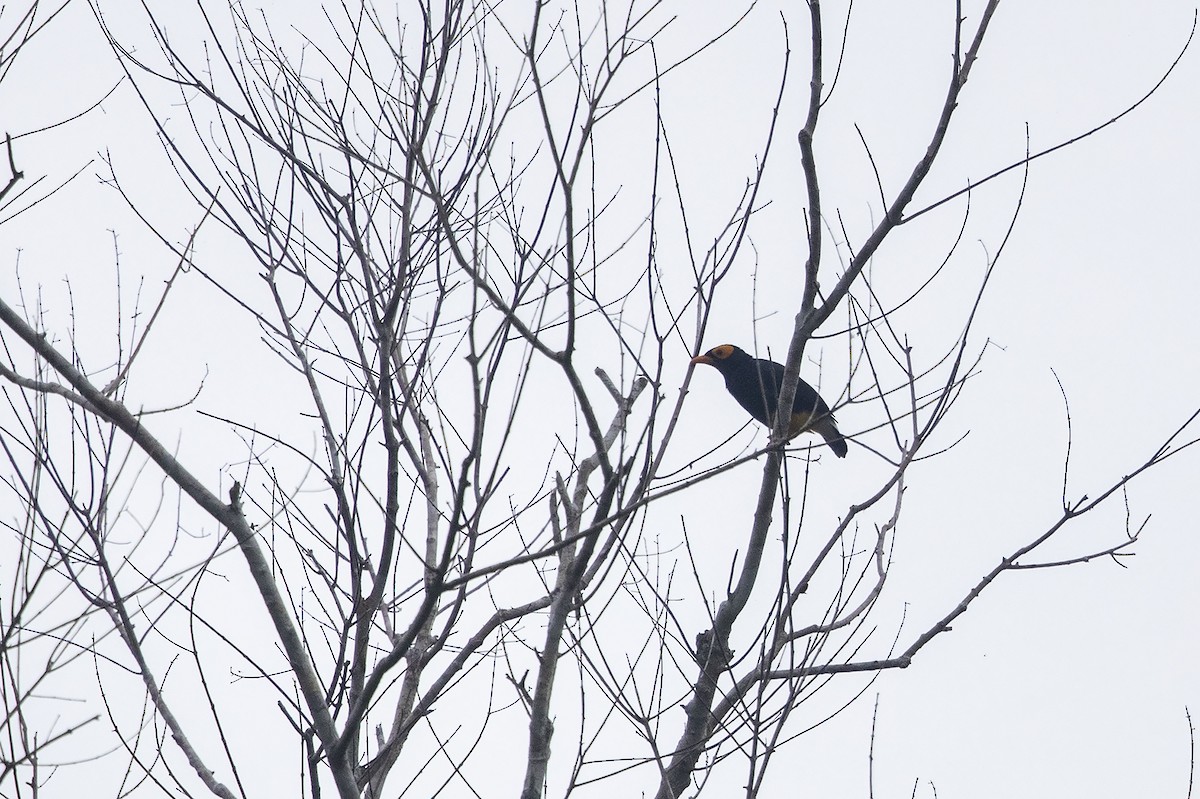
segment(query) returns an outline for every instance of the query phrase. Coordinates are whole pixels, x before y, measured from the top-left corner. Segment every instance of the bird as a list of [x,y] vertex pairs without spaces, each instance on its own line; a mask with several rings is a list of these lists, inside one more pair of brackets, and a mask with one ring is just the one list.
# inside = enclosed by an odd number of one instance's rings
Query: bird
[[[783,365],[769,360],[755,358],[734,345],[723,344],[693,358],[691,364],[705,364],[715,367],[724,378],[727,390],[739,404],[756,420],[768,428],[772,427],[785,369]],[[828,405],[810,385],[802,379],[798,379],[787,436],[787,441],[807,431],[820,434],[838,458],[844,458],[848,452],[846,441],[837,428],[835,419]]]

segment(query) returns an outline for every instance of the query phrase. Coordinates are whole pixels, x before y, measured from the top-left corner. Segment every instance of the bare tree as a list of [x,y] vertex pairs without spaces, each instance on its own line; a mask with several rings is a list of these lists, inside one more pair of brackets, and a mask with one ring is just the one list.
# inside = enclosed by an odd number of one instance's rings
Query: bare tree
[[[8,407],[0,427],[0,451],[6,464],[5,494],[18,499],[15,505],[6,504],[2,524],[7,534],[3,550],[4,573],[0,580],[0,696],[5,710],[0,728],[0,783],[6,795],[44,784],[51,770],[42,766],[44,755],[94,724],[100,717],[94,705],[82,712],[60,713],[56,693],[66,674],[87,670],[91,641],[102,640],[108,632],[71,598],[83,584],[72,585],[73,562],[86,532],[72,521],[72,506],[43,498],[61,495],[76,479],[45,456],[61,429],[68,440],[98,431],[94,424],[87,430],[58,426],[64,418],[53,396],[64,389],[38,362],[31,363],[20,375],[14,369],[20,362],[10,350],[0,362],[0,378],[18,390],[5,392]],[[44,5],[35,1],[23,7],[0,6],[0,85],[7,80],[21,53],[48,34],[44,32],[65,8],[66,2]],[[28,180],[18,161],[20,135],[5,134],[2,159],[8,170],[0,185],[0,226],[55,193],[61,186],[45,190],[40,179]],[[67,416],[91,424],[79,416],[68,406]],[[36,315],[36,306],[26,306]]]
[[[877,222],[857,233],[826,208],[816,143],[849,18],[830,21],[808,0],[804,58],[792,57],[795,17],[780,24],[775,99],[755,142],[756,166],[714,224],[693,225],[689,176],[676,158],[664,95],[747,17],[682,48],[666,4],[440,4],[403,0],[394,6],[344,4],[294,24],[233,4],[147,12],[136,24],[95,2],[92,10],[196,209],[190,231],[172,230],[113,164],[112,187],[172,252],[160,289],[122,317],[106,362],[91,362],[74,342],[95,332],[50,329],[35,296],[0,297],[9,493],[22,511],[11,521],[20,590],[4,606],[6,711],[25,748],[6,752],[3,781],[40,785],[35,753],[81,723],[31,733],[27,701],[43,676],[91,661],[95,691],[87,706],[105,708],[125,783],[231,797],[258,793],[255,780],[269,779],[277,794],[364,796],[521,793],[526,799],[617,785],[666,798],[695,794],[723,767],[750,774],[744,793],[757,796],[778,748],[812,723],[802,703],[843,676],[905,667],[1005,571],[1060,566],[1128,552],[1141,528],[1065,556],[1040,560],[1044,543],[1196,440],[1195,414],[1128,476],[1063,507],[932,625],[881,644],[871,635],[912,465],[954,444],[941,430],[984,353],[972,324],[1012,225],[1000,234],[976,288],[951,310],[962,322],[933,355],[913,352],[900,309],[929,301],[924,287],[961,253],[971,196],[992,178],[923,201],[922,188],[946,140],[999,0],[953,9],[945,92],[926,147],[897,190],[878,182]],[[795,313],[780,401],[786,408],[819,337],[847,355],[822,388],[836,411],[853,410],[851,459],[870,463],[837,519],[808,513],[809,489],[829,460],[805,441],[786,442],[786,418],[750,447],[729,442],[700,450],[676,436],[691,375],[676,385],[681,363],[707,347],[710,320],[753,255],[748,245],[775,163],[799,163],[802,243],[791,259],[803,291],[771,305]],[[202,383],[165,408],[153,404],[156,379],[138,358],[159,341],[156,324],[179,302],[211,307],[213,345],[231,361],[249,357],[274,390],[230,405],[205,405]],[[715,533],[696,500],[682,512],[681,554],[661,550],[656,533],[722,475],[762,464],[759,496],[737,498],[746,529],[726,530],[729,588],[714,588],[696,551]],[[934,212],[963,215],[941,265],[900,295],[871,275],[897,230]],[[199,439],[235,433],[245,443],[215,476],[194,466]],[[55,641],[36,677],[13,666],[18,643]],[[1052,147],[993,173],[1027,170]],[[644,164],[637,183],[612,163]],[[11,188],[23,178],[10,148]],[[127,699],[133,674],[142,703]],[[846,702],[864,686],[846,681]]]

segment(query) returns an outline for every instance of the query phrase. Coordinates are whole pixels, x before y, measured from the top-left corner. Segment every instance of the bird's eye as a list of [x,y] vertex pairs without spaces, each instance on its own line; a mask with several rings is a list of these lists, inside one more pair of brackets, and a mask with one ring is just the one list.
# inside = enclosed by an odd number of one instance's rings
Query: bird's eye
[[718,359],[726,359],[732,355],[734,348],[730,345],[721,345],[712,349],[709,354]]

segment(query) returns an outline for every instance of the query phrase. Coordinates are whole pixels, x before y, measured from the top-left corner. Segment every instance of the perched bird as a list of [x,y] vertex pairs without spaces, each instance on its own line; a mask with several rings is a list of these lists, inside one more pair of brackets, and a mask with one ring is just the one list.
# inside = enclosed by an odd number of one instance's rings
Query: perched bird
[[[769,360],[754,358],[736,346],[724,344],[692,359],[691,364],[705,364],[715,367],[724,377],[727,390],[740,405],[757,421],[770,428],[774,420],[785,369],[783,365]],[[838,458],[847,456],[848,447],[827,404],[809,384],[799,378],[791,410],[791,422],[788,429],[788,441],[805,431],[820,434]]]

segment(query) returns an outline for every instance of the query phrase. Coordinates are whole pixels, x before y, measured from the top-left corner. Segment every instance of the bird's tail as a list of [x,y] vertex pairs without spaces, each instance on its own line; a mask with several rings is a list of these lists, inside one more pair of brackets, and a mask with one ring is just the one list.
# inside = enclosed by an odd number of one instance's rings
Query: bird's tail
[[848,446],[844,438],[837,428],[833,416],[826,415],[816,420],[809,425],[808,429],[821,435],[838,458],[844,458],[848,453]]

